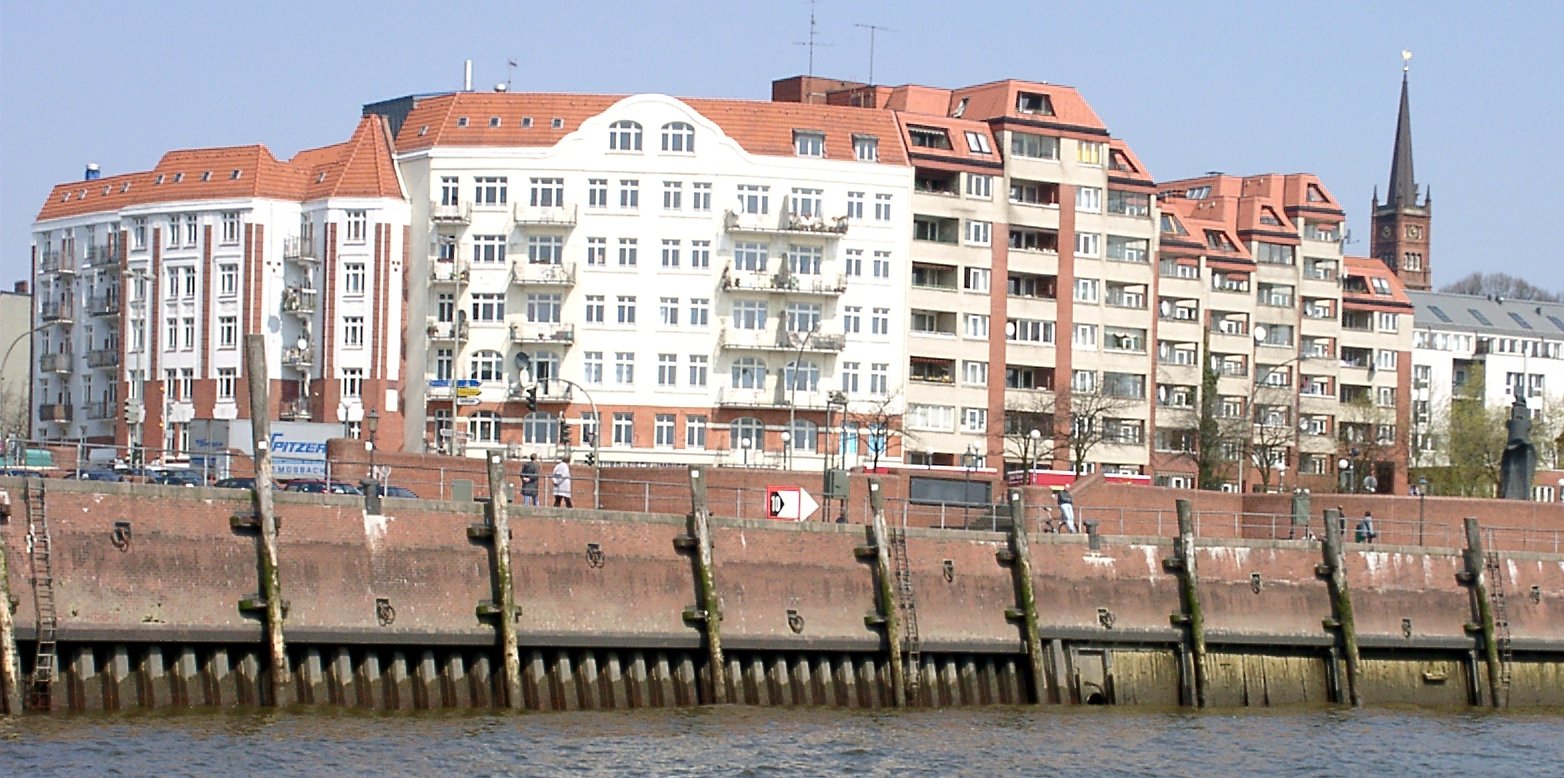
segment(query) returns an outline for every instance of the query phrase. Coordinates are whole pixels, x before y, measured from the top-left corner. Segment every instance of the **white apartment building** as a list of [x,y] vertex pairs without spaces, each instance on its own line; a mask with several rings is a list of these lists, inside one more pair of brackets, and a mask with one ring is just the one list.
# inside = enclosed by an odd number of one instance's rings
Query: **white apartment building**
[[[817,468],[837,433],[850,457],[900,458],[892,445],[863,430],[880,410],[901,414],[897,393],[905,383],[911,172],[891,113],[835,107],[665,97],[468,92],[413,99],[398,123],[397,158],[412,209],[408,326],[428,337],[410,339],[406,356],[411,369],[406,426],[409,448],[462,452],[501,449],[521,454],[597,448],[604,460],[767,464]],[[849,410],[825,431],[832,392],[842,392]]]
[[409,210],[390,158],[390,138],[382,118],[364,118],[349,141],[278,160],[263,146],[170,151],[149,171],[100,178],[93,166],[84,180],[55,186],[34,224],[34,282],[37,289],[33,398],[35,438],[118,445],[134,456],[172,461],[189,457],[193,420],[249,418],[241,336],[266,335],[273,411],[283,419],[342,422],[350,433],[367,408],[395,415],[400,374],[402,257]]

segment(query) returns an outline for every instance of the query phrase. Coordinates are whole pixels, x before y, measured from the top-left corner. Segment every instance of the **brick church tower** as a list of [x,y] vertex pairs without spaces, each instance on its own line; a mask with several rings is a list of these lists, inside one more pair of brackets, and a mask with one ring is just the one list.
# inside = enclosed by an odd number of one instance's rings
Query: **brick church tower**
[[[1411,290],[1429,290],[1431,286],[1430,241],[1431,198],[1425,189],[1420,203],[1414,174],[1408,87],[1408,66],[1404,64],[1398,116],[1387,197],[1385,203],[1380,203],[1377,191],[1374,196],[1372,222],[1372,256],[1385,263]],[[1404,60],[1410,60],[1410,52],[1403,52]]]

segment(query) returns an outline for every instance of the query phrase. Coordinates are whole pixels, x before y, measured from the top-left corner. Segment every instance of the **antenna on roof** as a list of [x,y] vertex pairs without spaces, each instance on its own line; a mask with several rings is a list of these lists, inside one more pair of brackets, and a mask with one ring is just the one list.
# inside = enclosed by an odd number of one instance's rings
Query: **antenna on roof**
[[870,38],[869,55],[869,66],[868,81],[872,86],[874,82],[875,36],[877,31],[896,32],[891,28],[879,25],[860,23],[855,23],[855,27],[868,29]]
[[1403,61],[1403,73],[1409,72],[1410,62],[1412,58],[1412,52],[1404,48],[1401,53]]
[[816,0],[810,0],[810,11],[808,41],[804,42],[794,42],[794,45],[806,46],[809,51],[807,76],[813,77],[813,71],[814,51],[816,47],[829,47],[831,44],[822,44],[817,42],[817,30],[815,8]]
[[507,92],[512,84],[513,75],[515,70],[518,66],[517,60],[513,57],[507,59],[507,79],[505,83]]

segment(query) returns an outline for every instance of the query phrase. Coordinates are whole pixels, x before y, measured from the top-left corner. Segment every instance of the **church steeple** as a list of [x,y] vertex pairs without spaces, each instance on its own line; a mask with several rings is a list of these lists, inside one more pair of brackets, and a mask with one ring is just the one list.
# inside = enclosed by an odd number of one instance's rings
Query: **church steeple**
[[1409,63],[1412,53],[1403,50],[1403,73],[1389,184],[1384,202],[1380,202],[1376,192],[1373,205],[1373,223],[1372,254],[1398,275],[1408,288],[1422,290],[1431,289],[1431,267],[1429,262],[1431,203],[1426,190],[1420,202],[1417,182],[1414,174],[1409,92]]

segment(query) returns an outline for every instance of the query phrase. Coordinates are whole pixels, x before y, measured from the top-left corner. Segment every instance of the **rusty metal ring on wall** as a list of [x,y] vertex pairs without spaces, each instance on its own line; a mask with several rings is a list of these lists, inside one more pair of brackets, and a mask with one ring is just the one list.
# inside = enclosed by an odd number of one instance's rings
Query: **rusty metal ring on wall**
[[595,568],[602,568],[606,561],[606,555],[599,544],[595,543],[588,543],[586,550],[586,558],[590,567]]
[[129,522],[121,521],[116,521],[111,532],[111,543],[114,547],[122,552],[127,552],[130,546],[132,535],[131,526]]
[[786,610],[788,626],[794,634],[800,634],[803,632],[805,625],[804,617],[795,609]]
[[396,612],[388,598],[377,598],[375,607],[376,619],[380,626],[385,627],[391,626],[396,621]]

